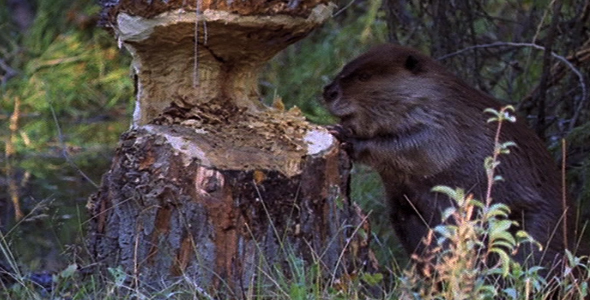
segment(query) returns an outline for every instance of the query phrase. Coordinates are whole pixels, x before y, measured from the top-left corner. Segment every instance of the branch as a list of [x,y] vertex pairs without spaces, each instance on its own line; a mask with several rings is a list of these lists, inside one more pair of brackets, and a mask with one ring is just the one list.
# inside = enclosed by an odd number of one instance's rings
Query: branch
[[[561,1],[553,0],[550,5],[553,9],[553,15],[546,39],[546,49],[543,54],[543,59],[542,72],[538,88],[538,105],[536,129],[537,134],[544,139],[544,130],[546,118],[545,114],[547,93],[550,87],[548,83],[550,79],[551,58],[553,42],[555,37],[559,19],[559,14],[561,10]],[[540,29],[543,22],[540,22],[539,27]]]
[[[586,49],[582,49],[575,54],[567,57],[564,57],[553,52],[551,52],[551,56],[557,59],[569,68],[578,78],[580,87],[582,91],[582,96],[577,108],[581,108],[583,102],[588,100],[587,87],[585,83],[584,76],[579,69],[570,62],[570,60],[574,60],[578,58],[578,55],[589,55],[583,61],[590,60],[590,48]],[[499,47],[511,47],[532,48],[545,51],[545,47],[536,44],[530,43],[497,42],[494,43],[471,46],[442,56],[437,58],[439,60],[443,60],[475,49]],[[529,96],[525,97],[523,101],[530,98],[532,94],[529,94]],[[551,83],[555,83],[557,81],[552,79]],[[579,112],[579,109],[575,110]]]
[[3,59],[0,59],[0,68],[1,68],[6,72],[2,78],[1,79],[1,85],[4,86],[9,79],[17,75],[18,73],[18,71],[17,71],[12,68],[7,64],[5,62]]

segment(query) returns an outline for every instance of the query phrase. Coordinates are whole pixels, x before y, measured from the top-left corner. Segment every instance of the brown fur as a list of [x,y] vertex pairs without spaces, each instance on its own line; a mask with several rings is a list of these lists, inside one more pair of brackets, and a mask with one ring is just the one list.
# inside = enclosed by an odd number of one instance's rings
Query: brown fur
[[[491,97],[473,88],[446,70],[431,58],[412,49],[388,44],[374,48],[349,63],[324,90],[324,97],[329,111],[342,120],[340,126],[335,128],[334,133],[347,147],[353,160],[370,166],[379,173],[385,187],[395,230],[407,252],[420,254],[424,247],[421,241],[429,229],[441,223],[441,212],[452,203],[447,197],[431,192],[432,187],[439,185],[464,188],[478,199],[484,200],[487,183],[483,162],[486,157],[492,154],[497,123],[486,123],[491,115],[483,114],[486,108],[500,109],[501,104]],[[561,198],[560,172],[540,139],[520,119],[516,123],[504,122],[500,142],[513,141],[518,145],[512,148],[510,154],[500,156],[501,165],[495,171],[505,179],[495,184],[492,194],[493,201],[507,204],[511,210],[510,218],[516,221],[544,246],[544,251],[532,251],[534,263],[551,267],[553,261],[560,260],[566,246],[562,226],[565,213]],[[575,242],[574,205],[567,201],[567,215],[568,249],[573,250]],[[531,253],[523,250],[516,255],[517,261],[524,262]]]

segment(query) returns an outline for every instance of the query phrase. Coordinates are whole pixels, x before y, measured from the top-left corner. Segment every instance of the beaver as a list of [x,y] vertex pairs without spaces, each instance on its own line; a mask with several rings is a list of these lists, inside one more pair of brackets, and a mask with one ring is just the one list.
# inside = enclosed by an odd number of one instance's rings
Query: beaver
[[[431,191],[434,186],[442,185],[454,188],[463,188],[477,199],[485,201],[488,184],[483,160],[493,153],[498,123],[488,123],[484,110],[488,108],[499,110],[503,105],[492,97],[472,87],[448,71],[438,62],[414,49],[391,44],[385,44],[374,48],[347,64],[331,83],[324,88],[323,97],[328,110],[341,121],[329,130],[339,139],[353,161],[368,165],[379,173],[384,186],[394,229],[406,252],[420,256],[427,247],[421,242],[430,229],[442,223],[441,213],[454,203],[447,197]],[[574,250],[576,243],[574,213],[576,209],[570,200],[563,204],[560,171],[540,138],[520,119],[515,122],[503,121],[500,142],[512,141],[516,143],[508,155],[499,156],[500,164],[494,171],[505,179],[495,183],[492,190],[492,203],[505,203],[511,210],[509,217],[543,246],[543,250],[533,246],[531,250],[518,251],[514,258],[519,262],[552,268],[557,261],[561,261],[566,248]]]

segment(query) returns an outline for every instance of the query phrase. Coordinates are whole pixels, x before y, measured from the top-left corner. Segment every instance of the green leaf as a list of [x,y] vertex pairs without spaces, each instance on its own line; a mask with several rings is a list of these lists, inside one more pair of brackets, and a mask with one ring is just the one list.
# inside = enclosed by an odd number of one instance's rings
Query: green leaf
[[515,147],[518,145],[514,142],[512,141],[509,141],[505,142],[501,144],[501,148],[506,149],[510,147]]
[[362,273],[361,278],[364,281],[369,285],[372,286],[376,286],[382,282],[384,277],[382,273],[377,273],[373,274],[367,273]]
[[484,159],[484,167],[488,172],[492,170],[495,166],[495,162],[491,156],[489,156]]
[[451,238],[454,236],[457,230],[457,227],[453,225],[439,225],[435,227],[434,230],[436,232],[446,239]]
[[485,214],[487,219],[498,218],[508,217],[510,210],[508,206],[504,204],[500,203],[496,203],[494,204],[493,204],[485,210]]
[[510,257],[504,250],[497,248],[493,248],[489,250],[491,251],[489,252],[495,253],[499,256],[501,264],[502,274],[503,278],[504,277],[508,276],[510,269],[511,258]]
[[73,263],[75,264],[70,264],[66,269],[62,270],[59,275],[60,278],[70,278],[74,275],[78,268],[77,264]]
[[443,211],[442,216],[441,216],[443,221],[447,220],[450,217],[457,211],[455,207],[449,207]]
[[508,121],[512,123],[516,122],[516,117],[507,113],[506,112],[502,119]]
[[507,231],[512,225],[512,221],[510,220],[499,220],[491,223],[491,230],[490,234],[492,235],[493,238],[493,234]]
[[514,112],[515,110],[514,106],[512,105],[508,105],[504,106],[502,110],[507,111]]
[[431,191],[445,194],[451,198],[454,199],[456,199],[457,195],[457,191],[447,186],[446,186],[439,185],[432,188]]
[[512,251],[515,247],[516,243],[515,241],[512,241],[512,244],[510,241],[496,240],[492,242],[492,247],[496,248],[497,249],[508,249]]
[[487,113],[497,116],[499,115],[499,112],[496,110],[492,108],[486,108],[485,110],[484,108],[484,113]]
[[493,115],[494,116],[487,119],[487,123],[497,122],[500,118],[500,114],[497,110],[490,108],[486,108],[484,111],[484,113],[488,113]]
[[109,268],[107,269],[109,273],[113,276],[114,282],[116,286],[120,287],[124,285],[127,278],[127,274],[124,272],[122,267],[120,266],[116,268]]
[[510,299],[517,299],[518,297],[518,293],[516,289],[514,288],[507,288],[503,290],[503,293],[508,296],[509,296]]

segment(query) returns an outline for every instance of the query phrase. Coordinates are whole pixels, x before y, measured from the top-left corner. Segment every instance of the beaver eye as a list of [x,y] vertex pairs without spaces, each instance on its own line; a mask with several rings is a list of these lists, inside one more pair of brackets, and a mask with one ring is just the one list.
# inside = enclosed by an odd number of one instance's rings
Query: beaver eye
[[358,80],[364,82],[368,81],[371,77],[371,74],[363,72],[357,75]]

